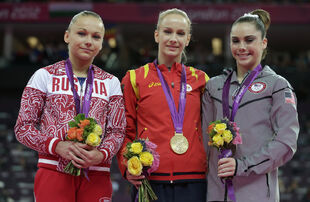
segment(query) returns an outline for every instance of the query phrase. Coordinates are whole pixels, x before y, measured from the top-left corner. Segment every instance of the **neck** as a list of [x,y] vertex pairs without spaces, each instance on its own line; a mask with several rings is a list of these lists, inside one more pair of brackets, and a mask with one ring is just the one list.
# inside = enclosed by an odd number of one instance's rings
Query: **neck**
[[72,65],[72,70],[75,76],[76,75],[78,77],[87,77],[89,66],[90,68],[91,62],[87,61],[85,61],[87,62],[73,59],[73,57],[69,57]]
[[237,67],[237,79],[239,82],[240,83],[241,83],[245,76],[248,71],[249,70],[241,67]]
[[181,58],[179,57],[177,58],[173,57],[175,58],[160,57],[159,55],[158,59],[158,63],[159,65],[163,64],[169,68],[171,68],[173,64],[177,62],[177,63],[181,63]]
[[258,62],[257,65],[256,63],[253,67],[249,68],[240,66],[237,65],[237,78],[240,84],[242,82],[246,74],[249,70],[251,71],[255,69],[259,64]]

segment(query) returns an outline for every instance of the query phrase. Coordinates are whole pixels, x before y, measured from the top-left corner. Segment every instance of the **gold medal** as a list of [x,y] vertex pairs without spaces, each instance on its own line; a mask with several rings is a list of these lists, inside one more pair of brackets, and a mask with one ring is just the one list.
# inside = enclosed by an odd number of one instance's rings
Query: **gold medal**
[[183,134],[184,133],[176,133],[175,131],[175,135],[170,139],[170,145],[173,151],[178,154],[184,154],[187,150],[189,146],[188,140],[186,138]]

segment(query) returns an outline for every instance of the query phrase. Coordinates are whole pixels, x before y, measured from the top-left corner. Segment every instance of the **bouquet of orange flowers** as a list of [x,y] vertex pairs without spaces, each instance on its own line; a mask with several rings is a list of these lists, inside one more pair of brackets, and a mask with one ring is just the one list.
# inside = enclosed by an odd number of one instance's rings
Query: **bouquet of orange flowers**
[[[94,147],[99,145],[101,141],[102,133],[102,129],[100,125],[92,118],[85,118],[85,114],[81,113],[74,117],[74,120],[69,122],[69,129],[67,133],[66,140],[83,143]],[[65,172],[75,176],[79,176],[81,173],[81,169],[80,169],[76,167],[70,162],[65,168],[64,170]]]
[[207,145],[211,145],[215,147],[219,150],[221,151],[226,150],[230,150],[234,151],[237,144],[242,144],[242,140],[239,132],[239,128],[237,127],[235,122],[232,122],[226,118],[219,120],[210,123],[208,127],[208,132],[210,139]]
[[[146,177],[157,169],[159,165],[159,154],[155,150],[157,146],[153,143],[147,139],[146,140],[142,139],[139,139],[132,142],[127,143],[126,147],[124,148],[123,155],[127,161],[126,163],[128,171],[131,175],[139,176],[143,173]],[[148,180],[146,178],[142,180],[142,184],[138,190],[138,198],[139,202],[148,202],[151,200],[157,200],[157,197],[152,188]]]

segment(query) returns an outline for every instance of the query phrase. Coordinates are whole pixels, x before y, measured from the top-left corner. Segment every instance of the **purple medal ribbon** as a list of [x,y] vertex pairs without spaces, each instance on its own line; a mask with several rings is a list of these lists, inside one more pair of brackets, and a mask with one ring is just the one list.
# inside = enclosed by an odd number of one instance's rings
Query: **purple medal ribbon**
[[[262,67],[260,63],[249,75],[238,90],[234,99],[234,101],[232,107],[231,115],[228,114],[230,114],[229,107],[229,94],[230,84],[233,72],[230,73],[224,84],[222,96],[223,117],[227,117],[229,120],[233,122],[237,111],[241,102],[242,99],[245,93],[249,87],[253,82],[261,71]],[[236,200],[233,187],[232,180],[231,178],[227,178],[229,179],[225,179],[225,201],[227,201],[227,194],[231,200],[235,202]],[[219,158],[225,158],[233,156],[231,150],[222,150],[220,156],[219,154]]]
[[[84,98],[82,106],[82,110],[81,111],[80,99],[75,88],[74,87],[74,81],[73,74],[72,65],[69,58],[68,58],[65,63],[66,73],[68,77],[71,87],[71,89],[73,93],[74,100],[75,102],[76,114],[82,113],[85,114],[85,117],[88,117],[88,113],[90,108],[91,97],[93,88],[93,84],[94,76],[93,65],[90,65],[88,72],[88,75],[86,81],[86,88],[84,96]],[[84,170],[84,174],[87,180],[89,181],[88,172],[88,168],[84,169],[82,170]]]
[[75,88],[74,87],[74,81],[73,74],[72,65],[69,58],[66,61],[65,66],[67,75],[70,83],[74,98],[76,110],[76,114],[83,113],[85,114],[85,117],[88,117],[88,114],[90,107],[91,96],[93,87],[93,80],[94,76],[93,67],[92,64],[89,68],[88,74],[86,82],[86,88],[84,96],[84,98],[82,106],[82,110],[81,111],[80,99]]
[[182,63],[181,83],[181,88],[179,100],[179,104],[178,113],[177,111],[174,100],[168,85],[157,65],[157,60],[155,60],[154,63],[163,89],[165,94],[166,100],[167,100],[171,115],[176,133],[182,133],[183,131],[183,126],[184,116],[186,101],[186,76],[185,67]]
[[250,74],[247,78],[243,83],[239,89],[236,95],[233,103],[232,108],[231,116],[229,116],[229,95],[230,83],[233,72],[230,73],[227,79],[224,84],[222,96],[223,105],[222,103],[223,109],[223,116],[228,118],[230,121],[234,121],[234,118],[238,109],[242,99],[245,93],[249,87],[253,82],[256,78],[262,69],[262,67],[260,63]]

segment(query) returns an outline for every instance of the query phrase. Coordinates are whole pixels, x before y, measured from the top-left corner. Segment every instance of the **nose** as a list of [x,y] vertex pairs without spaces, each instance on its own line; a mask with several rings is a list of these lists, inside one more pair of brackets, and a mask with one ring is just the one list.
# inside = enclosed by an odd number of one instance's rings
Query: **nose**
[[85,40],[85,44],[88,46],[91,46],[92,44],[92,37],[91,36],[87,36]]
[[239,48],[238,46],[239,50],[245,51],[244,50],[246,49],[246,45],[245,42],[240,42],[239,44]]
[[177,37],[176,33],[172,33],[170,39],[170,41],[175,43],[177,41]]

